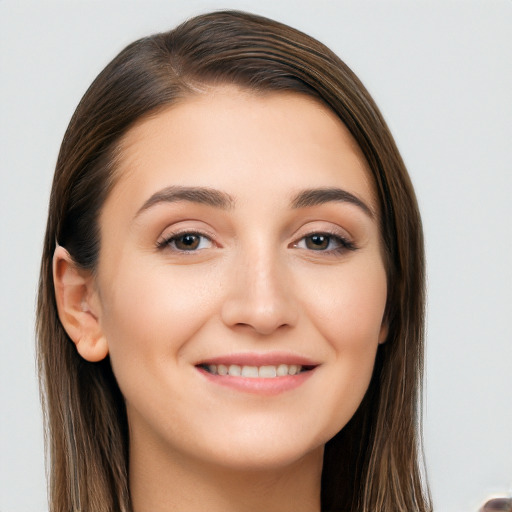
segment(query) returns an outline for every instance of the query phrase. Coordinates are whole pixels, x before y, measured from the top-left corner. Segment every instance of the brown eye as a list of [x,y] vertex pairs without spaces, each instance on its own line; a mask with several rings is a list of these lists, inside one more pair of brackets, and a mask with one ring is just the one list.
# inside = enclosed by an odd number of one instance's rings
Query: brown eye
[[315,234],[305,237],[305,244],[307,249],[314,250],[326,250],[329,246],[331,237],[327,235],[319,234]]
[[303,237],[292,246],[301,249],[323,253],[330,255],[342,254],[347,251],[355,251],[356,247],[354,243],[339,235],[328,233],[316,232]]
[[169,237],[158,243],[158,247],[162,249],[166,248],[176,252],[192,252],[213,247],[212,246],[212,242],[210,238],[199,233],[187,232],[186,233],[176,234]]
[[180,250],[194,250],[198,248],[200,244],[201,238],[199,235],[193,234],[185,234],[175,238],[174,241],[175,247]]

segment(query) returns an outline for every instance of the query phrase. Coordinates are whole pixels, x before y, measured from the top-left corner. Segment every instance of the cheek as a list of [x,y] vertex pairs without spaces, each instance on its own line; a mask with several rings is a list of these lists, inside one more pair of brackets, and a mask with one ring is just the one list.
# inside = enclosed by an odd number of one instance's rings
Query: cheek
[[370,383],[382,329],[382,323],[387,297],[386,275],[382,265],[365,265],[348,267],[331,280],[324,280],[324,286],[317,288],[317,292],[311,296],[308,307],[310,320],[328,344],[333,363],[329,368],[329,376],[323,380],[325,401],[324,409],[330,412],[330,428],[327,432],[327,438],[331,437],[346,425],[359,406]]
[[385,270],[380,262],[365,265],[363,260],[360,264],[351,266],[323,281],[323,286],[319,287],[312,296],[307,307],[312,321],[338,354],[353,351],[357,352],[375,348],[379,341],[381,331],[386,330],[382,323],[387,299],[387,287]]
[[[136,364],[139,375],[145,366],[153,372],[156,365],[164,364],[164,360],[172,359],[179,362],[180,350],[208,320],[213,315],[215,288],[200,286],[206,277],[198,278],[197,269],[180,269],[180,272],[172,272],[171,267],[166,265],[151,266],[129,262],[124,266],[120,266],[112,279],[106,284],[102,302],[103,320],[102,325],[108,344],[113,367],[117,378],[122,380],[122,374],[126,373],[128,377]],[[122,271],[131,268],[145,269],[138,272]]]

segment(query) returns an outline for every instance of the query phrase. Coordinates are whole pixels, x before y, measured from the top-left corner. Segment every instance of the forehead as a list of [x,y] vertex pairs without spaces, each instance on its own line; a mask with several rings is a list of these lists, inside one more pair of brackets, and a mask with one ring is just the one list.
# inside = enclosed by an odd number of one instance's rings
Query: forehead
[[115,189],[135,188],[140,195],[149,195],[155,188],[176,185],[195,185],[198,179],[202,186],[241,189],[251,187],[252,177],[259,183],[286,184],[292,188],[295,181],[298,188],[323,186],[322,180],[343,181],[343,185],[365,195],[373,209],[377,211],[373,189],[373,181],[365,159],[357,143],[335,113],[313,97],[291,92],[256,93],[232,86],[213,87],[185,98],[170,106],[139,121],[123,137],[119,146]]

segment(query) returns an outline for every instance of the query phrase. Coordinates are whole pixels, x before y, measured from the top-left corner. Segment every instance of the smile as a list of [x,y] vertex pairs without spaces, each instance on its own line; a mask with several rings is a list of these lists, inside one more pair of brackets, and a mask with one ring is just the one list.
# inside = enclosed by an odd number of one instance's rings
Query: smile
[[307,358],[291,354],[274,352],[265,354],[234,354],[215,357],[202,361],[195,365],[200,374],[210,383],[236,391],[266,396],[271,396],[295,389],[303,385],[315,372],[320,364]]
[[277,365],[271,365],[255,366],[231,364],[230,365],[216,364],[201,365],[201,367],[209,373],[213,375],[254,378],[260,378],[269,379],[296,375],[304,371],[308,371],[308,367],[303,367],[302,365],[290,364],[285,364],[284,363]]

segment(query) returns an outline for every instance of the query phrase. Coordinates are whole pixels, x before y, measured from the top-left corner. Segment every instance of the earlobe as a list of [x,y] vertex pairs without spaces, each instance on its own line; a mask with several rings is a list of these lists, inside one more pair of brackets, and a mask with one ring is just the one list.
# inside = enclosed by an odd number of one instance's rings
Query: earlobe
[[99,321],[100,312],[100,305],[93,277],[90,271],[85,270],[77,266],[66,249],[58,245],[54,251],[53,264],[53,274],[56,302],[60,320],[64,328],[76,347],[79,354],[88,361],[96,362],[105,358],[108,353],[108,345]]
[[381,326],[379,334],[378,343],[381,344],[385,343],[387,339],[389,333],[388,324],[387,320],[384,320]]

